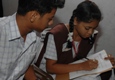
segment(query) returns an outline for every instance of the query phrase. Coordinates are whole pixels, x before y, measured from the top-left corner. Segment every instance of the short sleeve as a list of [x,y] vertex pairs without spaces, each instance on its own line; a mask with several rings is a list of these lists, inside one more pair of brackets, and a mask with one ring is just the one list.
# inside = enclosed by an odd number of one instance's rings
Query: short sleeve
[[44,57],[49,59],[56,60],[57,60],[57,55],[55,43],[54,38],[55,37],[51,34],[49,34],[48,39],[46,50]]

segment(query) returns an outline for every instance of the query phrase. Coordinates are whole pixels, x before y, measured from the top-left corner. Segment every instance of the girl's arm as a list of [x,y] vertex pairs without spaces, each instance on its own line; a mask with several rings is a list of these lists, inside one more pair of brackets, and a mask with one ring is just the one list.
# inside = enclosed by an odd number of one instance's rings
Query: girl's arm
[[74,71],[88,70],[91,70],[97,68],[98,64],[98,62],[96,59],[95,61],[91,60],[86,61],[81,63],[73,64],[60,64],[56,63],[56,60],[46,59],[46,70],[50,73],[61,74],[68,73]]

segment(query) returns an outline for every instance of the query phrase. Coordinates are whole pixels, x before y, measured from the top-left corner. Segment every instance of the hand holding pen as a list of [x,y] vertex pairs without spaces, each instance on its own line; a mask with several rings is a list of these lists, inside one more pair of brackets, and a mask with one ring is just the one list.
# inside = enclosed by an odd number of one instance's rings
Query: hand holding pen
[[82,66],[84,70],[92,70],[97,68],[98,66],[98,61],[99,60],[93,59],[84,58],[88,60],[82,63],[84,65]]

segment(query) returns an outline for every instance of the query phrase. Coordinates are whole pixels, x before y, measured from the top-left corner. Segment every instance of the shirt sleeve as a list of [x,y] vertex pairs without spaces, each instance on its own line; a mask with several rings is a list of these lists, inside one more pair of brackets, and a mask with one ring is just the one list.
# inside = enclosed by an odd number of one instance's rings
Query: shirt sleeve
[[46,50],[44,57],[49,59],[56,60],[57,60],[57,56],[56,47],[54,39],[54,36],[51,34],[49,34],[48,39]]

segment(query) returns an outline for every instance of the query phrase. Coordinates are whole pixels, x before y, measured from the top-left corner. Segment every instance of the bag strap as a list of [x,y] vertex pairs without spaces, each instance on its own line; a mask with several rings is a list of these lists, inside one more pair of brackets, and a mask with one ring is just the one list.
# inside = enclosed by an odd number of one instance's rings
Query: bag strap
[[48,40],[48,36],[47,34],[44,40],[41,45],[43,45],[41,50],[40,51],[40,55],[39,55],[36,63],[34,64],[38,67],[39,67],[44,54],[46,50],[47,40]]
[[35,65],[33,65],[33,66],[35,73],[38,78],[38,79],[43,80],[54,80],[53,77],[41,69],[39,68]]

